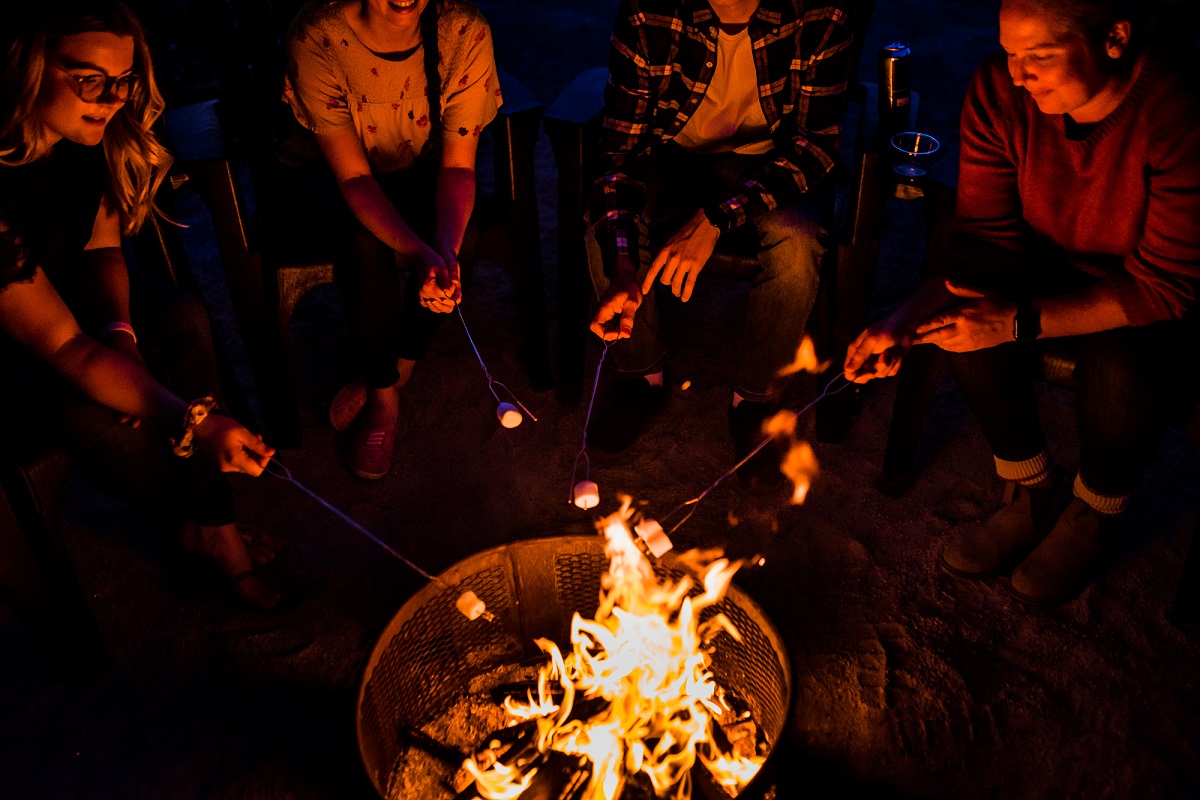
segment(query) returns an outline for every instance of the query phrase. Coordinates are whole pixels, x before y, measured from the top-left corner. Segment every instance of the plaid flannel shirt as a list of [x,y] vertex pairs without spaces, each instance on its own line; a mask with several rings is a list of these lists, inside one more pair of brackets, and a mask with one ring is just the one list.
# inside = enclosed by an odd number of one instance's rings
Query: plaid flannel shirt
[[[700,104],[715,71],[719,20],[706,0],[624,0],[614,24],[600,153],[600,174],[590,195],[588,216],[609,268],[617,255],[629,255],[637,265],[640,247],[637,222],[645,206],[647,164],[655,147],[676,137]],[[851,65],[852,22],[846,0],[762,0],[749,22],[760,102],[775,146],[747,176],[739,193],[703,210],[722,232],[732,229],[800,196],[834,169]]]

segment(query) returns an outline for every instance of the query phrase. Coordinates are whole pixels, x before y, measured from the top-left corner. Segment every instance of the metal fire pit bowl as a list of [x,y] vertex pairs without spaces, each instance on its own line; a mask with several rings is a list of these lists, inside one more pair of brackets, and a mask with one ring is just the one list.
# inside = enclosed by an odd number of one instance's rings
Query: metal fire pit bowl
[[[590,619],[599,604],[599,578],[607,569],[603,537],[596,535],[525,540],[483,551],[458,562],[439,576],[449,588],[430,583],[405,602],[377,641],[362,679],[357,708],[357,735],[364,766],[380,796],[388,798],[394,768],[408,745],[399,732],[427,724],[465,694],[473,677],[541,655],[533,640],[548,637],[568,653],[570,620],[575,611]],[[790,666],[782,639],[760,607],[732,585],[723,601],[704,612],[703,617],[724,612],[743,637],[740,643],[724,633],[717,638],[711,669],[718,683],[749,710],[773,752],[782,738],[789,714],[792,683]],[[484,601],[496,620],[469,620],[455,609],[455,601],[468,589]],[[681,579],[686,572],[670,554],[654,567],[660,578]],[[759,777],[742,791],[740,798],[760,796],[766,789],[771,753]],[[721,789],[704,789],[705,781],[697,781],[699,795],[728,798]],[[434,795],[420,800],[444,800]]]

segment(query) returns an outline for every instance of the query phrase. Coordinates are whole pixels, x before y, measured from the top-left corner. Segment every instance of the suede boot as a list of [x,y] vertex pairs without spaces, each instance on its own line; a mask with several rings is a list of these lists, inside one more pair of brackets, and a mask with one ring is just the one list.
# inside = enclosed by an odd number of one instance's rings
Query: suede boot
[[944,571],[957,577],[974,578],[998,574],[1018,563],[1035,548],[1050,531],[1057,517],[1064,480],[1060,471],[1051,472],[1049,486],[1029,488],[1015,482],[1007,483],[1002,507],[985,521],[955,535],[941,550],[939,565]]
[[1010,583],[1010,592],[1017,599],[1027,603],[1042,605],[1062,603],[1077,598],[1096,576],[1108,553],[1115,516],[1102,514],[1080,499],[1075,497],[1061,515],[1050,533],[1014,571]]

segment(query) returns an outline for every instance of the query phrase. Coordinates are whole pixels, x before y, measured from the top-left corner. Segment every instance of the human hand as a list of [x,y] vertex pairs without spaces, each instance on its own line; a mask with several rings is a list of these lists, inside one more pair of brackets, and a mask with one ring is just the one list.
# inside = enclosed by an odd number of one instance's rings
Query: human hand
[[461,273],[456,254],[450,251],[443,255],[430,249],[423,259],[426,265],[426,275],[419,294],[421,305],[436,313],[447,313],[453,311],[457,303],[461,301]]
[[903,332],[895,319],[889,317],[867,328],[849,345],[844,365],[844,376],[849,381],[862,384],[877,378],[891,377],[897,373],[905,356],[913,343],[911,335]]
[[1016,309],[1015,305],[991,293],[957,284],[948,280],[944,283],[948,291],[965,300],[960,305],[936,315],[916,327],[913,343],[930,343],[950,352],[967,352],[995,346],[1013,340],[1012,327]]
[[690,300],[697,277],[711,255],[720,236],[720,230],[708,220],[702,210],[698,210],[685,224],[671,236],[653,261],[641,287],[642,294],[650,292],[657,275],[662,284],[671,286],[672,293],[684,302]]
[[[118,329],[110,332],[103,338],[103,344],[110,349],[123,355],[144,369],[149,370],[133,336],[127,331]],[[120,424],[127,424],[134,428],[140,427],[141,419],[130,415],[118,414]]]
[[631,336],[633,328],[635,314],[643,299],[643,289],[636,277],[636,273],[628,258],[619,258],[613,277],[607,290],[600,299],[600,305],[590,325],[590,330],[604,341],[613,341]]
[[215,461],[222,472],[241,472],[254,476],[260,475],[276,450],[265,444],[262,437],[253,433],[232,419],[223,415],[210,413],[194,428],[194,440],[198,448]]

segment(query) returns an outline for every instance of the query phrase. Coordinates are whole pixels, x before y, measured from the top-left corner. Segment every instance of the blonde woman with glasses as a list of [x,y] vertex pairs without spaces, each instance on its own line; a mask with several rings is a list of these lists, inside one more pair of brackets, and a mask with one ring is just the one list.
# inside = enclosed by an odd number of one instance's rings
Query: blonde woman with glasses
[[282,598],[255,569],[274,553],[258,536],[250,547],[234,521],[231,489],[222,471],[259,475],[274,451],[248,429],[212,410],[217,384],[211,337],[202,304],[171,286],[157,287],[129,274],[121,250],[122,237],[135,234],[156,211],[153,200],[172,160],[150,129],[165,107],[154,81],[149,50],[140,24],[126,5],[108,0],[69,0],[10,10],[0,29],[6,39],[0,59],[0,362],[6,390],[0,397],[0,439],[16,434],[60,442],[94,483],[178,534],[182,549],[215,568],[239,598],[256,607],[273,608]]

